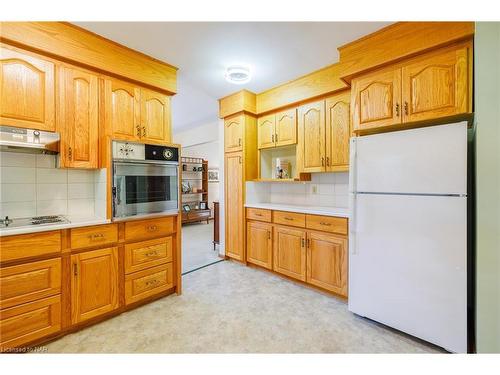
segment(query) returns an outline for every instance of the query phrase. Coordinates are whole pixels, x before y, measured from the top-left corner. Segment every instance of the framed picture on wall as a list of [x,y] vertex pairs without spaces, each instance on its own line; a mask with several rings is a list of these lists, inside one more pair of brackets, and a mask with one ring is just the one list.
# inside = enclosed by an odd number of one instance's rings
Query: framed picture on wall
[[208,182],[219,182],[219,169],[217,168],[209,168],[208,171]]

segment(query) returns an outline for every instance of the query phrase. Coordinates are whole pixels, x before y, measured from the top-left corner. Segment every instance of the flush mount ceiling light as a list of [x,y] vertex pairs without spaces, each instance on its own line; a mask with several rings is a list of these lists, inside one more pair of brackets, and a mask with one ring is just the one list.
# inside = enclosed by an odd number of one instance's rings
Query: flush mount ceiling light
[[225,76],[226,80],[227,81],[234,84],[243,84],[249,82],[251,78],[249,69],[245,67],[239,66],[232,66],[228,68],[227,68]]

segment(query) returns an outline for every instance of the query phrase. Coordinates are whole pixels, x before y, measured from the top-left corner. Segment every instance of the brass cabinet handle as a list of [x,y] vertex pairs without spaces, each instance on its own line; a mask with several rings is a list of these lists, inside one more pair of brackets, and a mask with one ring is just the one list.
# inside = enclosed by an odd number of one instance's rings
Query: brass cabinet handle
[[239,158],[239,164],[242,164],[242,159],[240,155]]
[[69,147],[68,150],[68,156],[71,161],[72,159],[72,147]]
[[279,134],[275,133],[275,141],[278,142],[278,135]]
[[310,248],[311,246],[311,241],[308,237],[307,242],[307,247]]
[[284,217],[285,220],[293,221],[293,218],[288,217]]
[[324,166],[325,164],[325,158],[323,157],[321,157],[321,165]]
[[256,217],[257,216],[261,217],[263,215],[260,213],[254,213]]
[[139,125],[136,125],[137,135],[139,137],[141,137],[141,130]]
[[147,257],[156,256],[158,255],[157,251],[151,251],[145,254]]
[[155,279],[148,281],[146,281],[146,286],[153,285],[155,285],[159,283],[159,280]]
[[238,141],[238,146],[241,146],[241,138],[239,138]]
[[408,115],[408,103],[406,100],[404,104],[404,109],[405,115]]
[[79,264],[75,263],[73,265],[73,272],[74,276],[78,276],[78,265]]
[[305,247],[305,240],[303,237],[301,240],[301,247]]
[[151,226],[147,226],[147,230],[150,231],[154,231],[158,230],[158,227],[155,225],[149,225]]
[[274,133],[272,136],[272,143],[274,143],[275,142]]
[[320,225],[329,226],[331,226],[333,224],[325,222],[320,222]]
[[330,160],[328,156],[326,158],[326,165],[329,166],[330,164]]
[[143,133],[142,134],[143,137],[147,136],[146,135],[146,128],[144,125],[142,128]]
[[88,238],[91,240],[100,240],[104,239],[104,234],[102,233],[98,233],[94,234],[88,235]]
[[399,117],[400,115],[400,110],[399,103],[396,103],[396,116]]
[[271,231],[268,231],[268,238],[270,241],[271,237]]

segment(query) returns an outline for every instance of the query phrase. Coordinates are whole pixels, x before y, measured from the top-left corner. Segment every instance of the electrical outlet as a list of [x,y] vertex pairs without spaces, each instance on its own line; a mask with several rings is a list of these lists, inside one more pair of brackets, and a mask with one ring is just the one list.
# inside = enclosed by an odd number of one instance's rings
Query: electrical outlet
[[312,185],[311,186],[311,190],[312,194],[318,194],[318,185],[314,184]]

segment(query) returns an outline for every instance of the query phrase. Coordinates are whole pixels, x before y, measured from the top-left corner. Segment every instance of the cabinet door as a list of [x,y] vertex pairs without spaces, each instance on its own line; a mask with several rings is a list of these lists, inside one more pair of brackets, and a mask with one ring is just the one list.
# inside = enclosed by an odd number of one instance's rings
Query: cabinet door
[[275,140],[276,146],[282,146],[296,144],[297,142],[297,124],[296,109],[294,109],[283,111],[276,114],[276,129]]
[[243,136],[244,124],[244,116],[238,115],[239,116],[232,117],[225,120],[224,128],[224,136],[225,152],[241,151],[242,149]]
[[314,232],[308,232],[307,249],[307,282],[347,297],[347,241],[345,238],[330,234]]
[[247,222],[247,261],[254,264],[264,267],[268,269],[272,269],[272,226],[273,225],[259,222]]
[[143,141],[170,142],[171,140],[170,113],[170,98],[166,95],[161,94],[153,91],[142,89],[141,92],[141,135]]
[[60,67],[59,114],[60,114],[58,123],[61,130],[61,162],[63,167],[88,168],[98,168],[98,128],[99,124],[98,111],[98,76],[75,68]]
[[124,82],[116,80],[105,80],[105,115],[108,132],[112,134],[112,139],[129,140],[139,141],[142,134],[140,111],[140,89],[134,86]]
[[98,316],[111,311],[118,307],[118,280],[119,276],[118,267],[118,248],[109,248],[85,252],[71,256],[72,271],[71,288],[71,299],[72,321],[73,324]]
[[268,116],[259,117],[257,121],[258,131],[258,148],[260,149],[274,147],[275,145],[275,115],[266,115]]
[[242,152],[225,154],[225,209],[226,213],[225,222],[226,227],[225,234],[226,239],[225,243],[226,255],[237,260],[244,261],[245,257],[244,252],[244,230],[243,197],[243,175]]
[[273,269],[277,272],[281,273],[290,277],[305,281],[306,279],[306,250],[305,246],[306,234],[304,230],[293,229],[288,227],[274,226],[274,243],[273,250],[274,258]]
[[469,104],[468,49],[465,47],[431,54],[427,57],[417,59],[402,68],[403,108],[403,114],[404,122],[420,121],[455,115],[470,112]]
[[353,130],[357,131],[399,124],[402,122],[401,93],[401,68],[392,68],[375,72],[352,80],[351,95]]
[[325,170],[325,109],[325,105],[324,101],[320,101],[301,106],[298,110],[299,140],[301,172],[320,172]]
[[55,91],[54,64],[33,54],[24,53],[19,50],[8,48],[2,44],[0,48],[0,120],[2,125],[51,131],[55,131]]
[[325,103],[326,107],[326,165],[328,171],[346,171],[349,167],[349,149],[350,127],[350,92],[346,92],[334,96],[327,99]]

